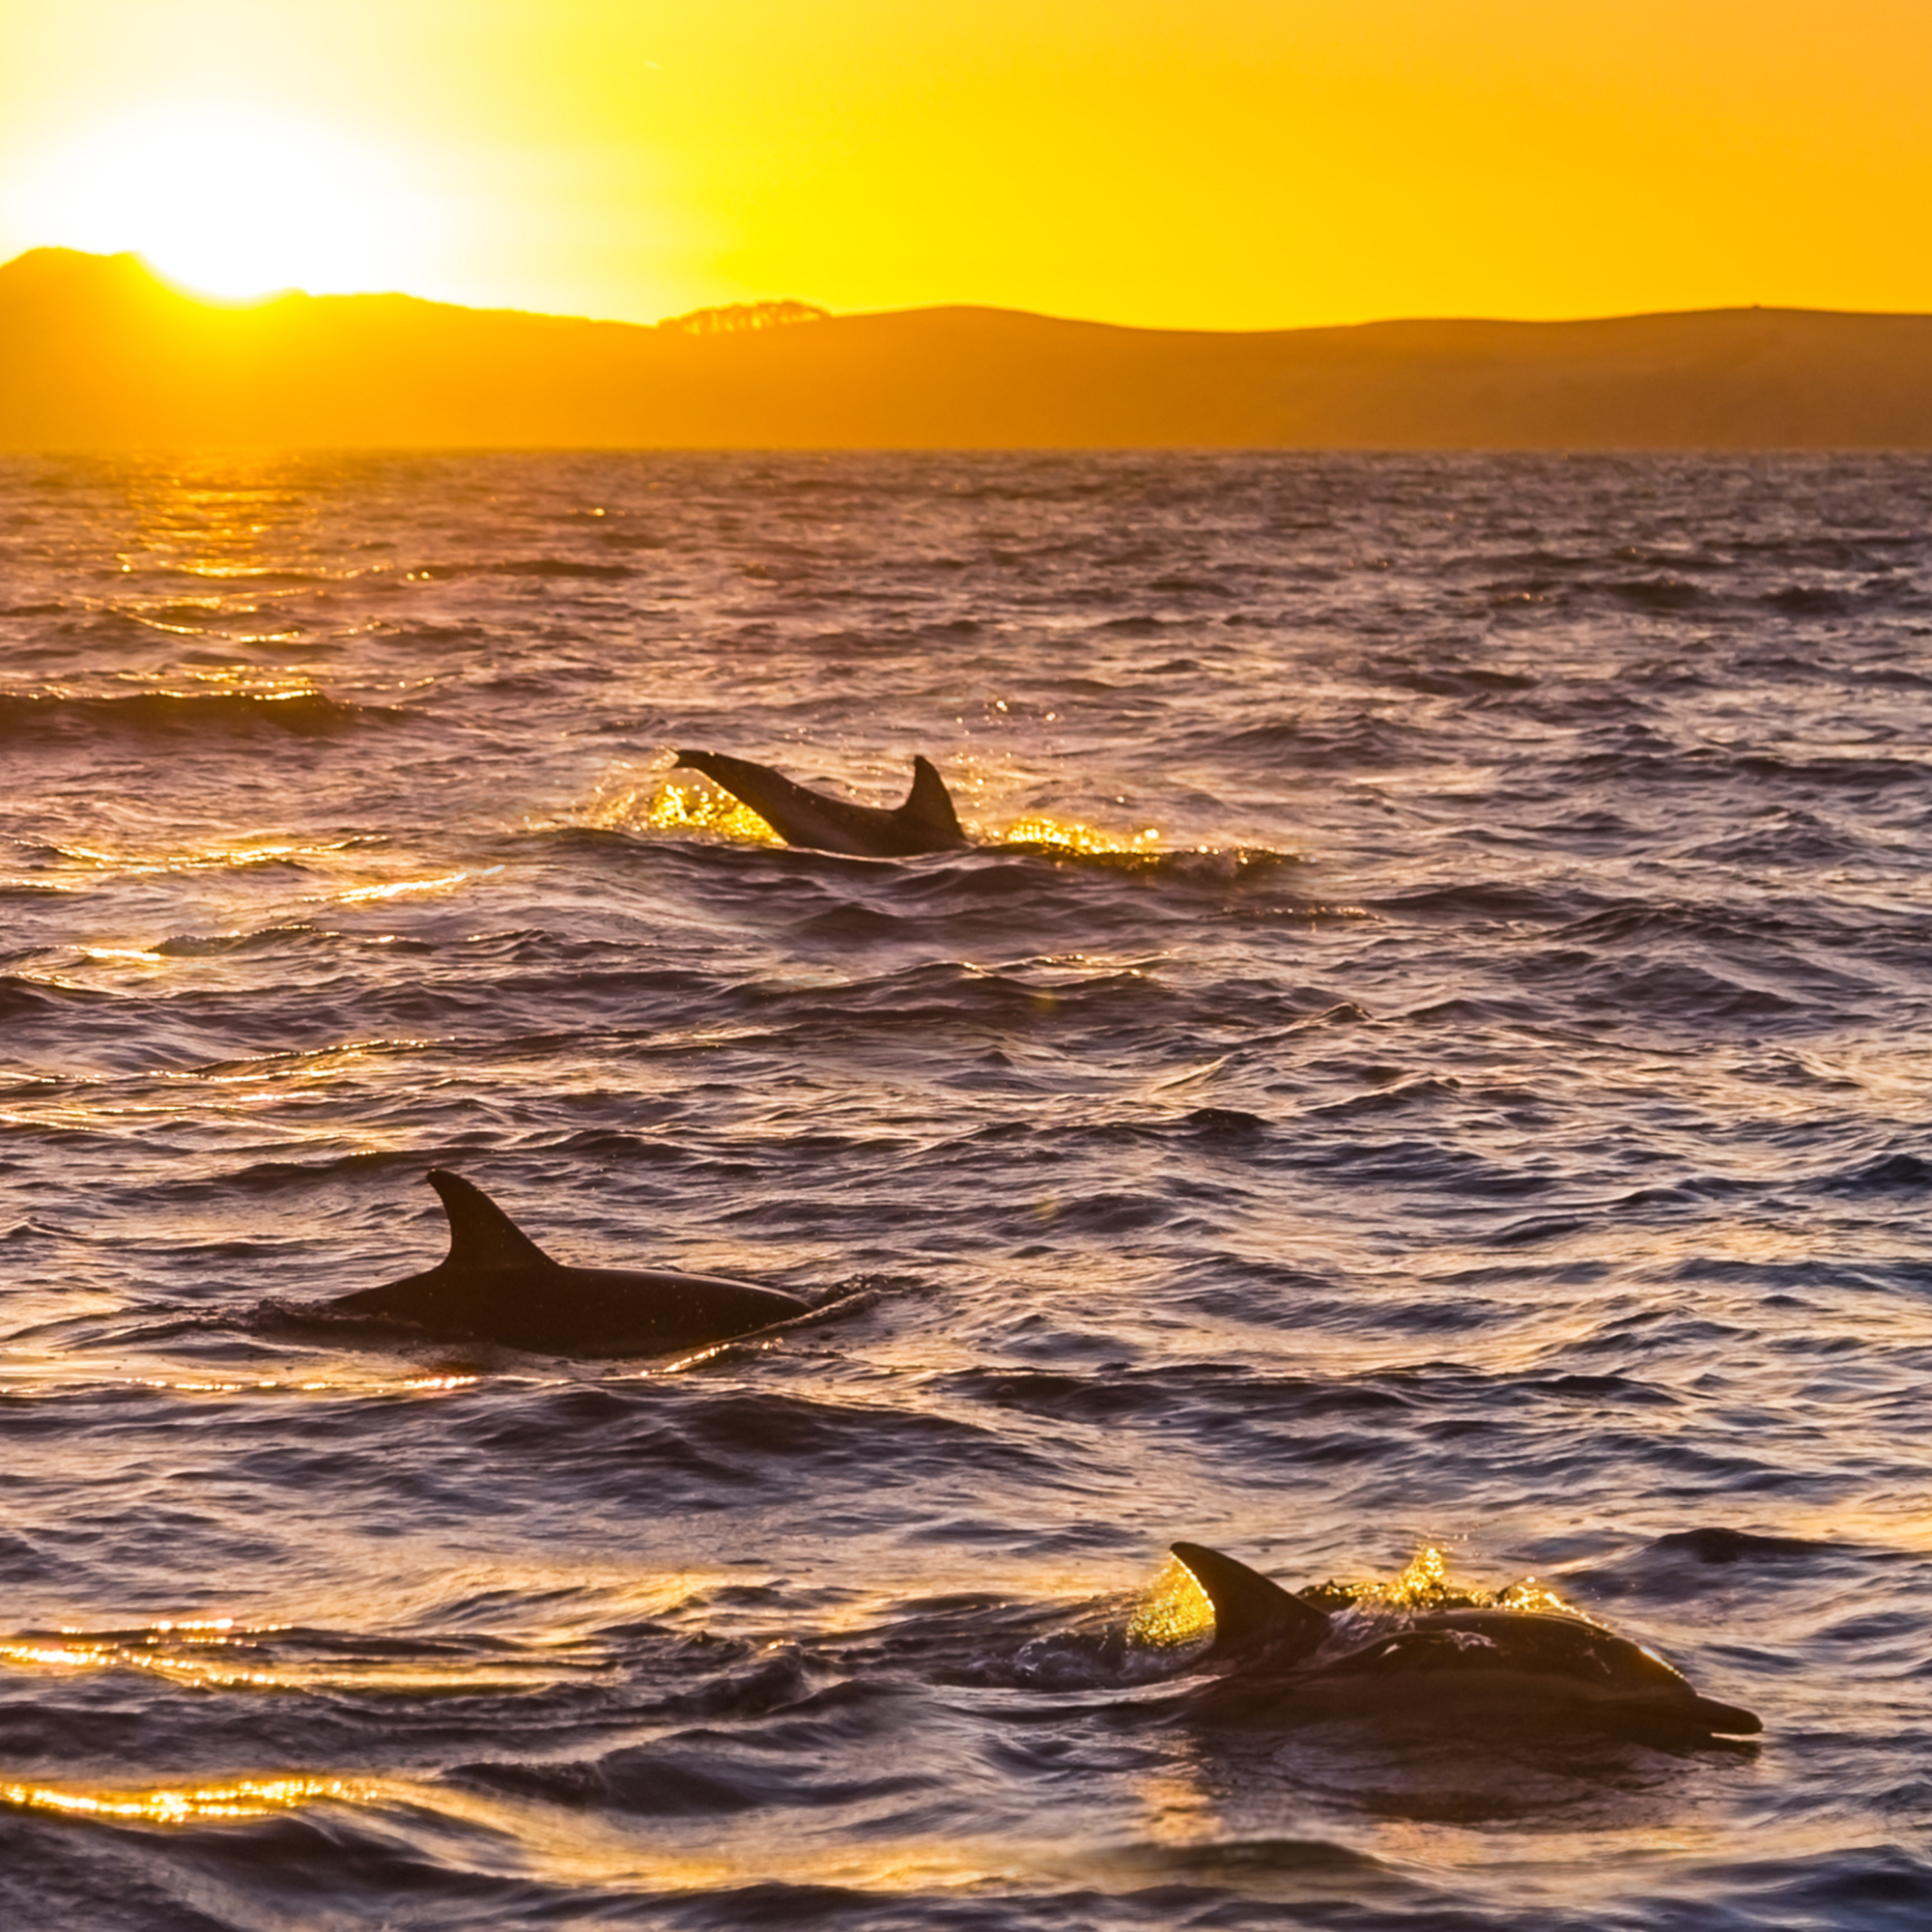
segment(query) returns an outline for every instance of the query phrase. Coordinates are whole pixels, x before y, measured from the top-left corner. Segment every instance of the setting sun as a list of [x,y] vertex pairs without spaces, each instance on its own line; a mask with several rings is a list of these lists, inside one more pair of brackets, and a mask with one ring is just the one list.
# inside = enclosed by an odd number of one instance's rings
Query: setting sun
[[1582,0],[1561,8],[1517,0],[1367,0],[1346,9],[1257,0],[997,0],[949,13],[863,0],[712,0],[700,9],[654,0],[65,0],[56,8],[0,0],[0,260],[39,245],[135,249],[189,283],[225,290],[401,288],[435,299],[643,321],[708,303],[792,296],[844,311],[968,300],[1144,326],[1251,329],[1435,314],[1555,318],[1744,303],[1903,309],[1932,307],[1932,266],[1911,242],[1931,191],[1932,13],[1892,0]]
[[79,130],[35,156],[16,176],[14,203],[44,233],[97,252],[137,251],[172,281],[225,298],[244,298],[298,284],[315,291],[408,287],[433,240],[437,213],[396,156],[372,141],[265,111],[216,102],[156,110]]

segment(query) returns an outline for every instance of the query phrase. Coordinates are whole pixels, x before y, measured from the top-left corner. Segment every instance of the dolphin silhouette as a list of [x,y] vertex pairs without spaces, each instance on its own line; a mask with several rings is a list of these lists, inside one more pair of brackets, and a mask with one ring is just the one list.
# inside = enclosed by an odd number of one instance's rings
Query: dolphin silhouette
[[833,853],[875,857],[901,857],[972,848],[961,828],[950,794],[936,768],[923,755],[914,758],[914,779],[908,798],[896,809],[867,806],[814,792],[762,764],[706,751],[679,749],[676,764],[699,771],[764,818],[788,844]]
[[808,1304],[792,1294],[733,1280],[667,1270],[590,1268],[566,1265],[547,1256],[481,1189],[456,1174],[438,1168],[426,1177],[442,1200],[451,1233],[448,1255],[437,1266],[395,1282],[336,1298],[330,1311],[406,1321],[439,1337],[481,1340],[538,1352],[605,1357],[670,1351],[749,1334],[808,1312]]
[[1226,1554],[1190,1543],[1177,1543],[1171,1550],[1208,1598],[1214,1612],[1214,1641],[1202,1662],[1229,1668],[1189,1706],[1189,1716],[1220,1723],[1273,1724],[1376,1712],[1454,1722],[1485,1714],[1645,1735],[1755,1735],[1763,1725],[1753,1713],[1700,1696],[1681,1673],[1648,1650],[1579,1617],[1563,1613],[1478,1607],[1427,1610],[1406,1615],[1401,1627],[1350,1639],[1324,1611]]

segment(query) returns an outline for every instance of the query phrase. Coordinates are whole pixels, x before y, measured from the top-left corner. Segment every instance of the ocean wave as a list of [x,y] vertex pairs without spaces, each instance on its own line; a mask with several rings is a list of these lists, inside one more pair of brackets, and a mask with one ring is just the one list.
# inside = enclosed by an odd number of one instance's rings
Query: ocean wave
[[[992,1931],[1330,1918],[1354,1928],[1917,1923],[1924,1876],[1907,1840],[1925,1747],[1924,1367],[1932,1352],[1923,837],[1928,468],[1923,458],[696,453],[0,459],[0,501],[49,531],[8,554],[19,673],[0,702],[11,891],[0,990],[7,1634],[0,1637],[0,1919],[58,1932],[283,1923],[797,1923]],[[1190,1729],[1165,1677],[1121,1669],[1122,1631],[1185,1535],[1293,1578],[1389,1578],[1430,1546],[1489,1590],[1525,1575],[1764,1711],[1756,1754]],[[435,1264],[447,1236],[425,1172],[471,1173],[568,1262],[685,1264],[799,1289],[825,1318],[746,1345],[609,1364],[518,1354],[330,1319],[328,1299]],[[901,864],[806,853],[652,810],[669,743],[801,748],[796,769],[883,774],[933,756],[995,845]],[[181,639],[100,610],[102,591],[186,630],[226,599],[126,541],[130,500],[219,526],[259,637]]]
[[346,702],[314,691],[264,692],[154,692],[87,696],[56,692],[0,693],[0,738],[44,744],[50,737],[112,733],[203,736],[270,730],[298,737],[329,737],[366,725],[393,723],[404,715],[397,708]]

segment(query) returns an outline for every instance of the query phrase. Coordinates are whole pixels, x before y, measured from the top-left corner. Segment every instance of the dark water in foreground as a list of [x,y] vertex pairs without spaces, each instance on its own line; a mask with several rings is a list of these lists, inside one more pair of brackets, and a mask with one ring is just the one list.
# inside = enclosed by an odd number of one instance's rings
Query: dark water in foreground
[[[231,1927],[1920,1927],[1932,1922],[1932,465],[1924,461],[917,457],[11,461],[0,467],[0,1920],[39,1932]],[[1106,1649],[1178,1536],[1221,1545],[1291,1579],[1394,1577],[1425,1544],[1489,1586],[1530,1574],[1766,1719],[1761,1742],[1690,1751],[1569,1737],[1216,1734],[1172,1720]],[[565,1260],[676,1264],[865,1300],[781,1341],[686,1363],[572,1364],[428,1343],[398,1353],[287,1311],[425,1265],[441,1251],[432,1163],[485,1184]],[[928,751],[980,828],[1077,841],[891,865],[776,850],[679,817],[659,792],[673,743],[715,746],[882,796]]]

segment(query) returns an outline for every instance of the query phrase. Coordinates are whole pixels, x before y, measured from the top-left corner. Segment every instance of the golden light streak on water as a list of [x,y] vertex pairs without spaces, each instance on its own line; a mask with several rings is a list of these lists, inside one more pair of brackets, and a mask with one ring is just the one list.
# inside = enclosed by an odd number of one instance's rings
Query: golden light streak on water
[[485,877],[503,869],[499,865],[473,874],[465,869],[425,880],[407,880],[355,889],[339,894],[327,895],[329,902],[347,904],[391,899],[407,895],[449,890],[473,877]]
[[141,1792],[94,1792],[64,1790],[19,1783],[0,1783],[0,1804],[68,1815],[165,1825],[185,1825],[206,1819],[252,1818],[321,1799],[356,1800],[369,1788],[335,1778],[292,1777],[267,1780],[239,1780],[220,1786]]
[[[635,1831],[583,1811],[413,1779],[294,1775],[147,1789],[52,1787],[18,1781],[0,1782],[0,1805],[109,1825],[176,1829],[249,1820],[328,1802],[409,1811],[420,1828],[433,1823],[494,1835],[514,1848],[526,1874],[551,1884],[695,1892],[763,1882],[845,1888],[876,1894],[979,1890],[1052,1877],[1108,1884],[1124,1870],[1145,1872],[1149,1851],[1206,1849],[1227,1834],[1212,1799],[1183,1776],[1150,1785],[1145,1845],[1091,1841],[1085,1834],[1000,1844],[911,1838],[864,1845],[814,1843],[799,1834],[777,1839],[763,1823],[706,1828],[701,1838],[680,1844],[677,1822],[654,1819]],[[1390,1816],[1377,1818],[1371,1837],[1372,1856],[1418,1867],[1492,1867],[1499,1859],[1493,1833]],[[1584,1831],[1538,1836],[1534,1847],[1508,1858],[1525,1896],[1537,1897],[1549,1862],[1629,1855],[1631,1833]],[[1719,1833],[1690,1820],[1642,1834],[1646,1852],[1697,1852],[1719,1843]],[[1830,1852],[1838,1844],[1828,1822],[1782,1835],[1781,1850]],[[1296,1871],[1290,1880],[1296,1897],[1305,1893],[1307,1874]],[[1240,1856],[1244,1840],[1231,1838],[1230,1853]]]
[[552,1884],[579,1887],[619,1886],[683,1893],[762,1883],[838,1887],[886,1894],[973,1888],[1013,1881],[1045,1866],[1046,1846],[1037,1858],[1016,1857],[1012,1848],[951,1839],[910,1837],[863,1843],[815,1841],[806,1830],[775,1834],[766,1819],[696,1825],[660,1815],[626,1825],[583,1809],[500,1796],[456,1785],[372,1780],[346,1795],[367,1803],[388,1803],[433,1813],[440,1822],[497,1834],[512,1845],[526,1871]]
[[[514,1693],[605,1671],[611,1666],[604,1656],[558,1657],[553,1643],[542,1657],[461,1661],[339,1660],[278,1662],[264,1659],[220,1662],[177,1655],[159,1647],[162,1632],[185,1629],[163,1625],[131,1641],[76,1639],[59,1643],[43,1640],[0,1641],[0,1663],[22,1669],[76,1673],[132,1670],[204,1688],[313,1692],[354,1691],[412,1695]],[[210,1647],[241,1647],[289,1627],[276,1625],[223,1634],[169,1636],[168,1641]]]
[[[0,1662],[21,1667],[76,1671],[123,1668],[149,1672],[166,1678],[221,1688],[272,1687],[276,1681],[271,1675],[240,1668],[228,1668],[123,1644],[45,1644],[28,1643],[0,1643]],[[229,1639],[202,1638],[201,1642],[221,1642]]]
[[96,870],[130,876],[202,870],[223,871],[242,866],[304,860],[341,852],[354,841],[339,840],[318,843],[297,842],[258,842],[245,839],[228,842],[215,841],[158,853],[109,850],[71,843],[59,847],[61,860]]
[[311,1378],[270,1378],[243,1380],[191,1380],[144,1377],[130,1377],[117,1385],[161,1389],[176,1393],[248,1393],[280,1391],[297,1394],[341,1392],[362,1397],[400,1392],[439,1394],[473,1385],[483,1378],[473,1374],[452,1374],[408,1378],[335,1377]]
[[[385,1581],[380,1626],[385,1646],[398,1629],[427,1630],[435,1656],[357,1655],[356,1646],[370,1608],[359,1591],[338,1602],[307,1602],[274,1622],[242,1622],[231,1616],[163,1618],[135,1627],[97,1629],[66,1624],[55,1632],[0,1635],[0,1668],[67,1677],[128,1669],[194,1688],[283,1692],[424,1696],[519,1694],[606,1676],[615,1665],[603,1635],[614,1623],[693,1618],[709,1630],[722,1622],[713,1595],[721,1586],[772,1581],[767,1574],[670,1570],[643,1577],[628,1566],[590,1574],[577,1566],[527,1572],[494,1565]],[[477,1617],[478,1597],[510,1605],[547,1599],[552,1613],[539,1625],[513,1611],[505,1621]],[[493,1640],[489,1655],[451,1655],[452,1643],[469,1644],[486,1626]],[[319,1639],[291,1632],[333,1630],[326,1654],[315,1654]],[[890,1611],[890,1597],[868,1604],[871,1619]],[[455,1607],[463,1634],[452,1639],[446,1620]]]
[[1168,1764],[1135,1781],[1144,1812],[1139,1826],[1146,1839],[1154,1846],[1184,1848],[1210,1842],[1223,1829],[1212,1801],[1192,1761],[1184,1760]]
[[401,1394],[437,1398],[478,1384],[484,1378],[475,1373],[450,1373],[399,1378],[391,1375],[337,1373],[309,1377],[282,1376],[241,1379],[186,1378],[156,1375],[122,1374],[75,1378],[71,1363],[61,1359],[36,1359],[7,1349],[0,1394],[43,1393],[51,1386],[147,1389],[176,1394],[242,1395],[278,1394],[289,1396],[315,1394],[374,1398]]

